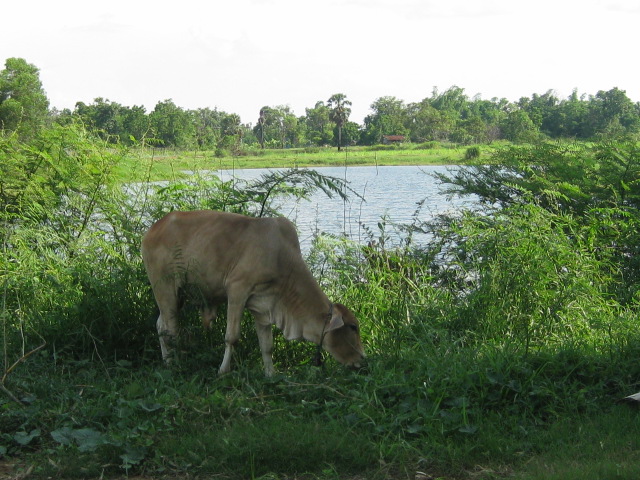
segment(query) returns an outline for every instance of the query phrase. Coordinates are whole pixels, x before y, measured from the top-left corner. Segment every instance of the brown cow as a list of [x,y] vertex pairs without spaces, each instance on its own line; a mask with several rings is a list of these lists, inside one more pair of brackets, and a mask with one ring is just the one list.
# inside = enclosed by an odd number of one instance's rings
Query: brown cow
[[187,284],[196,285],[203,299],[202,315],[203,325],[208,328],[216,315],[216,306],[227,300],[227,321],[224,356],[219,373],[230,372],[233,347],[239,339],[242,314],[245,307],[253,313],[266,375],[274,374],[272,355],[273,340],[271,326],[276,325],[288,340],[307,340],[315,343],[330,352],[340,363],[358,368],[364,357],[357,320],[351,311],[343,305],[331,302],[319,287],[303,260],[294,224],[284,218],[255,218],[229,213],[211,211],[171,212],[151,227],[142,240],[142,256],[160,313],[157,324],[163,358],[168,361],[171,354],[170,342],[177,332],[177,314],[181,304],[180,291]]

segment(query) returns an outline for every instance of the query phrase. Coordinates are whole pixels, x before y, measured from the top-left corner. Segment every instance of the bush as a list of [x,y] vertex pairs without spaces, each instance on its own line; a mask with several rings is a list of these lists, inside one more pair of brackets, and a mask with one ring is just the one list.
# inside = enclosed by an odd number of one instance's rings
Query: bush
[[441,143],[438,141],[430,141],[422,143],[421,143],[416,147],[419,149],[429,150],[442,148],[441,147]]
[[437,175],[444,183],[452,185],[448,192],[458,195],[474,194],[485,205],[505,208],[533,203],[553,214],[566,214],[576,223],[595,252],[609,256],[617,268],[614,274],[619,280],[611,285],[611,291],[621,303],[634,302],[635,293],[640,291],[639,233],[640,215],[640,150],[635,142],[607,142],[592,146],[579,144],[547,143],[530,146],[509,146],[499,149],[490,163],[459,168],[452,174]]
[[366,147],[367,152],[368,151],[387,151],[398,150],[402,148],[401,145],[395,144],[377,144]]
[[481,153],[480,148],[481,147],[475,146],[471,146],[473,147],[468,147],[465,152],[465,160],[469,161],[471,160],[475,160],[479,158]]
[[613,319],[619,316],[620,307],[611,302],[607,293],[611,285],[613,268],[607,257],[600,255],[590,246],[588,238],[582,235],[575,221],[569,216],[553,214],[534,204],[505,210],[492,218],[472,215],[465,216],[455,228],[456,253],[449,258],[449,266],[457,264],[467,279],[455,330],[474,339],[501,343],[526,352],[533,348],[588,342],[607,347]]

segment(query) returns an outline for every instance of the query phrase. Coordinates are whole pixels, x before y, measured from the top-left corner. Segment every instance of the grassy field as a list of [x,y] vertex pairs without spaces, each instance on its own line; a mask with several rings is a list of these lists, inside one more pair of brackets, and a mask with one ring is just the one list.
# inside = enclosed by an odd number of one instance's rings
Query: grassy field
[[[253,150],[238,156],[217,157],[213,151],[169,151],[165,149],[149,149],[137,152],[135,159],[131,158],[125,165],[122,171],[126,177],[140,160],[151,164],[150,178],[154,180],[174,178],[185,171],[228,169],[314,167],[339,166],[390,165],[437,165],[466,163],[465,156],[468,147],[452,145],[442,146],[438,143],[434,148],[408,147],[403,148],[393,147],[387,148],[383,146],[373,147],[349,147],[338,153],[337,148],[281,149]],[[481,146],[481,158],[487,159],[497,146]]]

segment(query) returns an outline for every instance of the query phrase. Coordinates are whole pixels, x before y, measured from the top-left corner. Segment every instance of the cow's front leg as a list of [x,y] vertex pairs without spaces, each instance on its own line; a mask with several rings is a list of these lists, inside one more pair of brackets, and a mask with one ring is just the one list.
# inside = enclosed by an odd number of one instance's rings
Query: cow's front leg
[[219,374],[225,374],[231,372],[231,360],[235,344],[237,343],[240,337],[240,328],[245,302],[229,299],[227,310],[227,324],[225,338],[225,350],[223,360],[219,370]]
[[263,323],[256,317],[255,325],[261,351],[264,367],[265,375],[270,378],[274,373],[274,367],[272,358],[273,344],[273,335],[272,326],[268,323]]
[[175,314],[168,310],[161,311],[156,324],[163,359],[166,363],[170,363],[173,355],[173,348],[177,332],[177,324]]

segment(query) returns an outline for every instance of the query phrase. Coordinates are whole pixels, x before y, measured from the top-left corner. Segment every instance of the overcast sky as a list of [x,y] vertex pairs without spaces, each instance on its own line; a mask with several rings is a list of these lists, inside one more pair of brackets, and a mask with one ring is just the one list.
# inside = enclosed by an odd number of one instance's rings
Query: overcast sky
[[409,103],[429,97],[436,86],[441,92],[456,84],[470,97],[480,95],[484,100],[502,96],[513,101],[552,89],[564,99],[577,87],[579,93],[589,95],[618,86],[635,102],[640,101],[640,67],[638,63],[640,0],[207,0],[111,0],[103,3],[86,0],[24,0],[4,2],[0,9],[0,63],[11,57],[20,57],[37,66],[52,107],[72,109],[77,101],[89,103],[99,96],[128,106],[143,105],[151,112],[158,101],[170,99],[185,109],[208,107],[239,114],[244,123],[255,123],[261,106],[289,105],[297,116],[335,93],[343,93],[353,102],[351,120],[361,123],[376,98],[392,95]]

